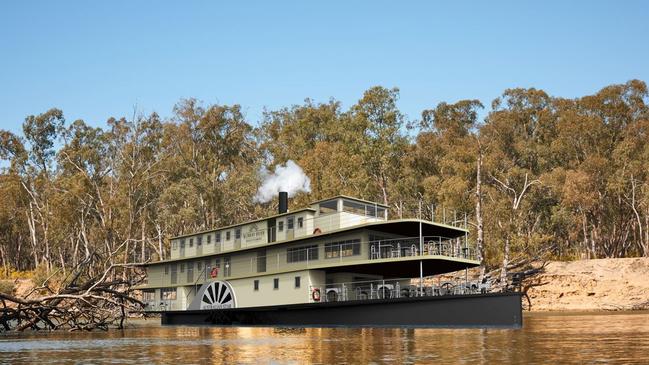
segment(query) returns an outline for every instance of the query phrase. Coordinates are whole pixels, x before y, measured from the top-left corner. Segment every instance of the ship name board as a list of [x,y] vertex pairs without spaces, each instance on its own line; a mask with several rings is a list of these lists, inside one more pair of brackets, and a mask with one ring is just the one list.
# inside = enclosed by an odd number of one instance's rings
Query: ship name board
[[248,230],[248,231],[243,234],[243,235],[247,242],[254,242],[261,241],[265,238],[266,234],[266,230],[265,229],[261,229],[256,225],[258,224],[252,224]]

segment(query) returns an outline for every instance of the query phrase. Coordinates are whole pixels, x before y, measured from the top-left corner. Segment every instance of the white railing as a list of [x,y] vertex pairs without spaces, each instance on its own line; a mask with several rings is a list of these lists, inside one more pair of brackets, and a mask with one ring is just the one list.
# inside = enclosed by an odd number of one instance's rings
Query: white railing
[[467,259],[476,260],[476,250],[468,244],[466,237],[450,238],[438,236],[424,236],[420,237],[397,238],[370,242],[370,259],[378,259],[395,258],[419,256],[442,256]]
[[313,303],[338,302],[342,301],[363,300],[388,299],[428,296],[461,295],[475,295],[490,292],[491,288],[489,284],[485,284],[473,281],[469,281],[458,279],[448,280],[434,284],[424,285],[420,286],[415,283],[419,279],[404,278],[399,279],[394,279],[350,282],[328,284],[321,286],[310,286],[309,289],[310,296],[309,301]]

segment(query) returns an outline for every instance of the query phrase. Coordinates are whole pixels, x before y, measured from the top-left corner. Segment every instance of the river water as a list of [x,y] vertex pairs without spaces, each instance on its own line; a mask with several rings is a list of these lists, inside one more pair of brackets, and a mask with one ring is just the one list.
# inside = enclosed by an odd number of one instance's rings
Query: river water
[[15,364],[37,363],[60,364],[80,363],[101,364],[172,364],[176,365],[216,363],[292,364],[315,363],[330,364],[351,363],[436,364],[464,364],[487,363],[491,364],[564,363],[584,364],[601,363],[626,363],[649,364],[649,312],[628,312],[607,314],[534,314],[524,316],[524,328],[515,330],[489,329],[334,328],[260,328],[160,327],[155,320],[148,320],[129,329],[87,333],[37,333],[0,335],[0,363]]

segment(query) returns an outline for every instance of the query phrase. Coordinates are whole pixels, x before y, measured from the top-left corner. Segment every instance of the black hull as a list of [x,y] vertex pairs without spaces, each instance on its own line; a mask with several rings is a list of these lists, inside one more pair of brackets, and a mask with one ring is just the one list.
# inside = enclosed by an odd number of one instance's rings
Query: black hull
[[262,307],[225,309],[217,310],[169,311],[161,313],[163,325],[279,326],[318,327],[350,326],[373,327],[377,326],[398,327],[488,327],[521,328],[522,322],[521,293],[495,293],[494,294],[443,296],[338,302],[300,304]]

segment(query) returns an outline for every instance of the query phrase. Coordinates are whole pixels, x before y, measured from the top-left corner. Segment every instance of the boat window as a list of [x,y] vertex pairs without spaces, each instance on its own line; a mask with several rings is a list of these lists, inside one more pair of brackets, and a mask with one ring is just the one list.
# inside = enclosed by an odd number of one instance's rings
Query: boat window
[[274,289],[278,289],[279,287],[279,278],[274,278]]
[[207,237],[207,244],[211,244],[211,235],[209,234],[205,237]]
[[343,211],[346,212],[360,215],[364,215],[366,214],[365,209],[365,204],[357,202],[347,200],[343,200]]
[[164,274],[167,275],[169,274],[169,265],[165,265],[164,268]]
[[297,222],[298,228],[303,228],[303,217],[298,217]]
[[197,267],[197,271],[199,271],[199,273],[202,269],[202,263],[203,262],[199,261],[196,263]]
[[301,277],[300,276],[296,276],[295,279],[295,288],[300,288],[301,281]]
[[183,238],[180,242],[180,248],[185,248],[185,241]]
[[346,212],[359,215],[363,215],[371,217],[385,218],[385,208],[379,207],[375,204],[367,204],[360,202],[353,201],[347,200],[343,200],[343,211]]
[[281,232],[283,231],[284,226],[284,222],[282,221],[278,221],[278,231]]
[[217,232],[215,235],[215,241],[216,243],[220,243],[221,241],[221,232]]
[[332,258],[345,257],[357,255],[360,255],[361,250],[360,239],[356,239],[352,240],[341,241],[328,243],[325,244],[325,258]]
[[197,246],[201,246],[202,244],[202,236],[198,236],[197,239]]
[[265,272],[266,270],[266,250],[264,249],[260,249],[262,250],[257,251],[257,272]]
[[155,299],[155,290],[145,290],[141,293],[143,293],[143,301],[154,301]]
[[190,238],[189,241],[189,247],[193,247],[193,238]]
[[287,220],[287,229],[294,229],[294,217],[288,217]]
[[311,246],[299,247],[295,248],[291,248],[287,249],[287,263],[299,262],[303,261],[312,260],[318,260],[318,245],[313,245]]
[[172,249],[175,250],[178,248],[178,241],[172,241]]
[[377,217],[380,218],[385,219],[385,208],[381,207],[377,207]]
[[230,231],[226,231],[226,241],[229,241],[231,236],[231,232]]
[[241,228],[236,228],[235,231],[235,239],[240,239],[241,237]]
[[182,274],[185,270],[185,265],[186,264],[182,263],[180,265],[180,271]]
[[258,291],[259,289],[259,280],[254,280],[254,291]]
[[230,257],[224,257],[223,261],[224,265],[224,276],[230,276],[231,272],[231,262]]
[[164,288],[162,289],[161,290],[161,300],[176,300],[177,296],[176,292],[176,288]]
[[325,214],[332,213],[337,211],[337,204],[338,200],[329,200],[331,201],[327,201],[319,203],[319,213],[321,214]]

